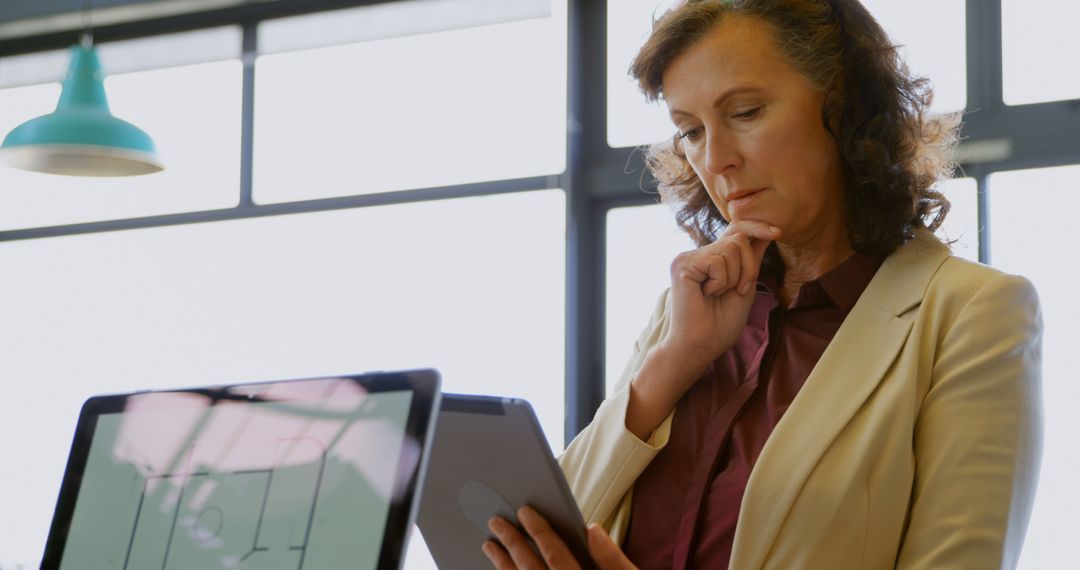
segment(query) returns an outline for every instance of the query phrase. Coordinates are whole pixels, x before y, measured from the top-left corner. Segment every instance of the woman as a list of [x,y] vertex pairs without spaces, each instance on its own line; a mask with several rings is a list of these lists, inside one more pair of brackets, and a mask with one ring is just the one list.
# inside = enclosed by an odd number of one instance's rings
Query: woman
[[[948,202],[930,186],[952,168],[943,157],[955,137],[955,121],[925,117],[930,94],[922,81],[911,79],[879,25],[856,0],[703,0],[687,2],[662,17],[631,68],[647,96],[665,101],[679,132],[671,143],[652,148],[648,159],[666,200],[681,204],[677,218],[702,247],[677,257],[671,267],[671,283],[641,338],[619,386],[559,460],[587,521],[594,558],[602,568],[992,568],[1016,566],[1030,512],[1041,445],[1039,402],[1041,323],[1037,298],[1029,281],[954,257],[932,234],[948,211]],[[507,521],[492,519],[496,538],[483,548],[497,567],[578,567],[540,516],[525,508],[519,520],[541,549],[538,557]]]

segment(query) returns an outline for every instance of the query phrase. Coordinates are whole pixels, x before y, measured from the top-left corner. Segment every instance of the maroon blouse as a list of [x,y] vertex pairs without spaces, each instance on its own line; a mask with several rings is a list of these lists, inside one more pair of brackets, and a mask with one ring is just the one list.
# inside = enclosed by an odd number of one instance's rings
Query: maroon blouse
[[782,308],[778,293],[779,275],[761,280],[747,325],[735,346],[714,363],[713,368],[687,392],[677,405],[668,444],[635,482],[630,526],[623,547],[630,560],[643,570],[657,568],[728,568],[741,501],[751,471],[769,435],[780,420],[847,315],[881,264],[880,260],[858,252],[818,279],[804,284],[790,307]]

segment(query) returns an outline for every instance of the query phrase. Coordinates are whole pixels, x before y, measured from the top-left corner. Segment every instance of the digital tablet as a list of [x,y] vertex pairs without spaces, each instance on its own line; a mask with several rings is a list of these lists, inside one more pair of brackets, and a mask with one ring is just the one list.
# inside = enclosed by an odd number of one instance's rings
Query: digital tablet
[[583,568],[593,568],[587,544],[584,520],[529,403],[521,399],[443,394],[418,519],[419,528],[435,561],[441,569],[489,568],[491,564],[480,548],[492,535],[487,526],[489,518],[498,515],[519,526],[516,511],[527,504],[542,514],[566,543]]
[[90,397],[82,409],[41,567],[45,570],[230,569],[399,569],[418,502],[414,497],[421,484],[439,397],[439,375],[434,369]]

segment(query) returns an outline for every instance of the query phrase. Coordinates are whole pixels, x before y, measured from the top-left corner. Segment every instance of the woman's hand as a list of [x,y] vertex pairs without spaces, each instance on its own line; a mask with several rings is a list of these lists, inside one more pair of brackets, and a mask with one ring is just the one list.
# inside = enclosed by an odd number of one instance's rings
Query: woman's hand
[[715,243],[678,255],[671,265],[671,302],[668,333],[649,353],[632,384],[625,426],[642,441],[659,425],[712,362],[733,346],[745,327],[756,294],[755,285],[768,242],[780,238],[780,229],[766,223],[753,220],[740,220],[731,223]]
[[671,266],[671,307],[669,331],[658,348],[702,370],[734,345],[745,326],[756,293],[755,286],[764,254],[769,242],[780,237],[780,230],[761,221],[742,220],[733,222],[714,243],[676,256]]
[[[492,518],[488,525],[500,542],[488,541],[481,548],[497,570],[536,570],[549,568],[553,570],[580,570],[581,566],[573,557],[563,540],[557,535],[544,518],[527,505],[518,510],[518,518],[540,551],[539,558],[525,538],[512,524],[500,517]],[[593,523],[587,530],[588,546],[595,563],[602,570],[637,570],[601,527]]]

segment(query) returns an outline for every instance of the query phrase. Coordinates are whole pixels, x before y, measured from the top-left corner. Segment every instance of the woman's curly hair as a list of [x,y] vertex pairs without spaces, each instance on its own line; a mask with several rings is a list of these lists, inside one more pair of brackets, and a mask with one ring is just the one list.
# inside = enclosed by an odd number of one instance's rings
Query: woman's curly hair
[[[956,142],[960,114],[931,117],[927,111],[933,94],[926,78],[912,77],[886,33],[858,0],[689,0],[656,19],[653,32],[632,63],[630,71],[649,100],[655,101],[663,96],[662,76],[667,67],[728,13],[757,17],[771,26],[782,52],[809,81],[826,95],[821,116],[826,129],[837,144],[844,178],[847,223],[854,250],[885,257],[913,236],[916,228],[938,229],[949,209],[949,201],[933,187],[937,180],[951,176],[955,167],[949,151]],[[676,221],[700,246],[714,241],[727,225],[674,138],[650,147],[645,156],[664,202],[676,203]]]

